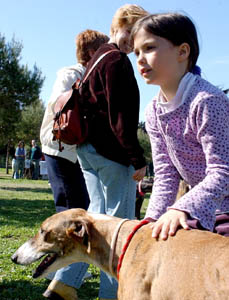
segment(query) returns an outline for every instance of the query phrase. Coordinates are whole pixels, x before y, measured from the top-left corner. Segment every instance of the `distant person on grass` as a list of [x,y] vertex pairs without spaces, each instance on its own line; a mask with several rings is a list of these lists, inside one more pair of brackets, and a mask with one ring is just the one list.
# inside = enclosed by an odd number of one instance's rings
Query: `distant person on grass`
[[15,154],[16,162],[14,167],[15,169],[15,173],[14,178],[16,179],[23,178],[24,174],[24,170],[25,162],[26,151],[24,147],[24,143],[23,141],[19,141],[18,145],[16,149]]
[[39,164],[42,157],[42,153],[40,147],[37,145],[35,140],[32,140],[31,143],[32,147],[31,149],[31,153],[30,162],[32,166],[32,179],[34,180],[38,180],[39,176]]
[[17,163],[16,158],[14,153],[12,160],[12,177],[14,180],[17,168]]

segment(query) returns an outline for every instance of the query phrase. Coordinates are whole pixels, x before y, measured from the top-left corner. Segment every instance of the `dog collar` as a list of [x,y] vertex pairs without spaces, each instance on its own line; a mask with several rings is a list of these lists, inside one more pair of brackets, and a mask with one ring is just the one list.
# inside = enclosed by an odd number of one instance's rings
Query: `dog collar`
[[112,272],[113,274],[112,267],[114,252],[116,244],[119,231],[123,223],[129,220],[130,219],[122,219],[118,224],[113,234],[110,248],[109,261],[109,269],[112,275]]
[[117,270],[117,278],[119,281],[119,275],[122,264],[123,259],[126,251],[128,247],[130,242],[132,239],[134,235],[138,230],[138,229],[147,224],[151,222],[150,221],[145,219],[146,220],[143,220],[136,226],[134,228],[127,238],[127,240],[123,248],[120,256],[118,261]]

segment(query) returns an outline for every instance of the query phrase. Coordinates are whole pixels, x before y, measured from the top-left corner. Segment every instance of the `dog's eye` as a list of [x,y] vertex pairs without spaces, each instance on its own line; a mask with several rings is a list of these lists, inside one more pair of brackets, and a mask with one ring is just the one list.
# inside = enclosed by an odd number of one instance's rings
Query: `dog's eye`
[[42,229],[40,229],[40,233],[43,234],[44,232],[44,230]]
[[81,231],[82,227],[82,225],[80,224],[78,224],[75,229],[74,231],[77,232]]
[[52,240],[52,233],[50,232],[46,232],[45,236],[44,237],[44,241],[47,242],[51,242]]

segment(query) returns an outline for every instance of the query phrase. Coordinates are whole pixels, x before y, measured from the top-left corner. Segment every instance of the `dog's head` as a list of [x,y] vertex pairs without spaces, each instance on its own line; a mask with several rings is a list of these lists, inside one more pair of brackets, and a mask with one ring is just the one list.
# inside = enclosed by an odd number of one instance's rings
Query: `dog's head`
[[12,261],[18,264],[26,265],[34,262],[45,256],[45,257],[34,272],[33,277],[36,278],[41,278],[49,273],[57,270],[74,262],[85,260],[85,253],[90,251],[90,240],[89,229],[91,222],[90,217],[84,209],[70,209],[54,215],[50,217],[43,222],[39,231],[35,236],[23,244],[11,257]]

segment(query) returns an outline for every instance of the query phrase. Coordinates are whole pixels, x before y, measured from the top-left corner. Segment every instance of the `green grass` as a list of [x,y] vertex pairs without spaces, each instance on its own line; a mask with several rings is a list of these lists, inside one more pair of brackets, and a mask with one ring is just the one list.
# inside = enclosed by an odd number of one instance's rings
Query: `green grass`
[[[24,179],[15,180],[11,178],[11,174],[5,175],[5,169],[0,169],[0,300],[44,300],[42,295],[49,283],[47,279],[36,280],[32,278],[32,271],[38,263],[28,266],[20,266],[13,263],[10,258],[17,248],[36,233],[42,221],[55,212],[53,197],[49,186],[47,180],[39,180],[35,181]],[[99,288],[99,270],[95,267],[91,265],[89,269],[93,276],[89,279],[87,279],[78,292],[79,298],[83,300],[96,300]],[[143,203],[142,216],[143,217],[148,200]]]

